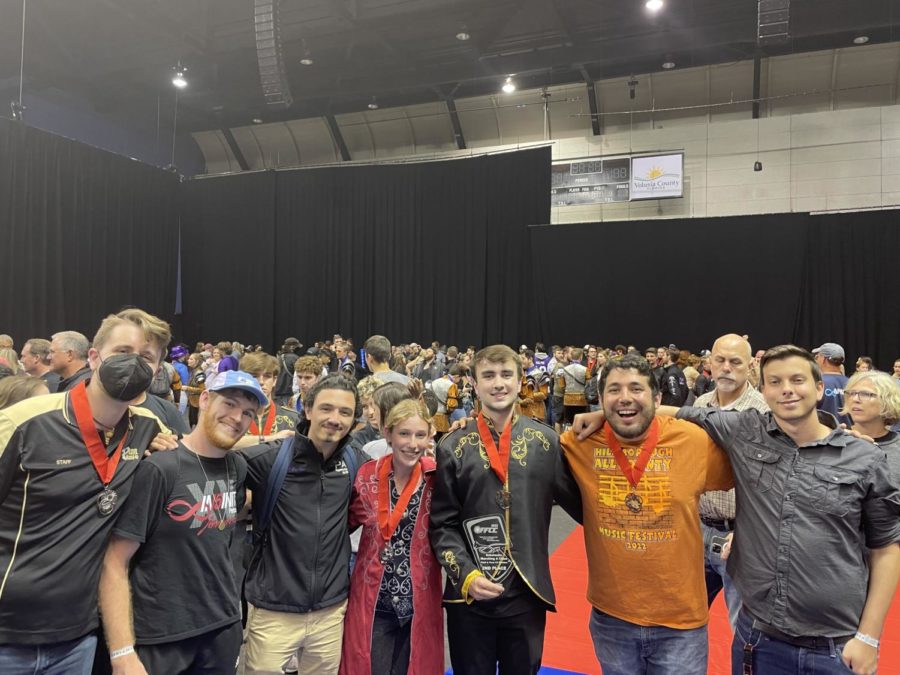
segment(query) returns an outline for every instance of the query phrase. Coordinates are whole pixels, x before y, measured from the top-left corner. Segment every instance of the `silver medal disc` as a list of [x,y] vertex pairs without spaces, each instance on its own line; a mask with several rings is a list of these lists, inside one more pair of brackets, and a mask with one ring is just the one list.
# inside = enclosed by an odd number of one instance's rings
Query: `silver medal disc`
[[107,487],[103,492],[99,494],[96,500],[98,510],[101,516],[109,516],[114,511],[118,498],[118,494],[113,490]]

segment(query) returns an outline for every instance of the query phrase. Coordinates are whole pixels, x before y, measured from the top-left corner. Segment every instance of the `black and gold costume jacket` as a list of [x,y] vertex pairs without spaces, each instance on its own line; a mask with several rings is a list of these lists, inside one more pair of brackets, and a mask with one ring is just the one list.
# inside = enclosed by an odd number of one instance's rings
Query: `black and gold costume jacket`
[[[551,609],[556,603],[549,569],[548,536],[552,507],[555,501],[580,522],[582,518],[580,495],[561,452],[558,435],[549,427],[525,416],[516,415],[513,419],[508,470],[508,495],[491,465],[474,420],[470,420],[466,427],[443,437],[436,450],[437,465],[431,507],[430,538],[434,552],[447,574],[444,603],[472,602],[467,595],[468,585],[479,572],[501,585],[516,573],[530,590]],[[499,433],[487,419],[495,443],[499,444]]]

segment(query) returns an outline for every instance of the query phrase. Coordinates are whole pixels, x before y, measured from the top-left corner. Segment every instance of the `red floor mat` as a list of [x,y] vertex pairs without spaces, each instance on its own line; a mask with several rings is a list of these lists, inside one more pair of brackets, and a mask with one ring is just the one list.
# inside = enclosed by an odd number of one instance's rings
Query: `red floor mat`
[[[551,557],[551,571],[556,592],[558,612],[548,614],[543,663],[547,667],[589,675],[600,675],[601,671],[594,655],[588,627],[590,607],[585,597],[587,585],[587,567],[581,526],[577,527]],[[710,643],[709,674],[714,675],[728,675],[730,671],[730,654],[731,634],[724,603],[720,594],[710,611]],[[882,642],[878,675],[900,675],[900,610],[896,601],[889,614]]]

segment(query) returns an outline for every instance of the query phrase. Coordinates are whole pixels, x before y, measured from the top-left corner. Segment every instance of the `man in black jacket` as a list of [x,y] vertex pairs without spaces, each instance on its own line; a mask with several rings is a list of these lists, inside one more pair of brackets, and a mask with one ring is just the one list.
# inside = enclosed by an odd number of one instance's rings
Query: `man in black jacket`
[[[305,435],[298,430],[293,443],[293,458],[275,504],[267,535],[255,551],[247,572],[245,591],[248,607],[246,643],[246,674],[280,674],[293,655],[297,655],[298,673],[326,675],[338,672],[349,583],[350,544],[347,530],[348,508],[355,468],[369,458],[361,450],[351,450],[350,463],[344,449],[355,420],[357,393],[355,386],[340,374],[330,375],[317,382],[306,395],[304,408],[309,425]],[[248,463],[246,486],[252,491],[255,505],[265,503],[271,473],[282,441],[241,450]],[[260,513],[254,509],[254,527]]]
[[273,390],[273,396],[275,400],[275,404],[281,406],[288,406],[293,393],[292,387],[295,363],[298,359],[297,351],[302,346],[296,338],[288,337],[285,341],[278,359],[280,368],[279,375]]
[[685,404],[689,391],[686,379],[682,370],[676,363],[681,352],[671,344],[666,353],[666,359],[660,382],[661,399],[662,405],[667,405],[679,407]]
[[541,662],[546,611],[554,609],[555,597],[549,571],[548,536],[551,508],[555,499],[580,521],[582,512],[579,492],[564,463],[557,434],[549,427],[515,412],[522,374],[519,358],[508,346],[496,345],[477,352],[474,362],[476,389],[483,407],[481,414],[462,429],[443,437],[437,451],[437,468],[431,507],[430,538],[435,554],[448,575],[443,598],[447,613],[450,654],[454,672],[460,675],[494,674],[499,663],[500,673],[537,673]]

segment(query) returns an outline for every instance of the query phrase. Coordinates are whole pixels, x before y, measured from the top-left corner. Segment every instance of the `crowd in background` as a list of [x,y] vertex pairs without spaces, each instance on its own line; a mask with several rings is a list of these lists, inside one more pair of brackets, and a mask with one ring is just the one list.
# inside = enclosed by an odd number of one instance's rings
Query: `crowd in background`
[[[275,354],[236,342],[176,344],[145,357],[151,373],[129,402],[160,423],[153,450],[173,450],[195,460],[209,491],[192,509],[227,530],[227,561],[236,573],[221,589],[230,598],[244,582],[242,617],[247,673],[436,673],[444,671],[442,601],[446,606],[451,655],[458,673],[483,673],[504,662],[511,672],[535,672],[540,662],[545,611],[554,604],[546,563],[549,506],[556,502],[581,522],[583,498],[592,498],[593,474],[581,482],[577,460],[584,448],[569,430],[559,452],[546,453],[570,427],[583,432],[593,415],[632,417],[630,398],[658,395],[647,407],[769,411],[760,393],[765,360],[807,358],[825,386],[817,408],[887,449],[894,480],[900,482],[900,440],[891,429],[900,419],[900,358],[889,373],[878,372],[871,358],[858,356],[851,371],[840,344],[826,342],[809,353],[794,347],[751,352],[746,336],[724,336],[696,355],[673,344],[660,347],[522,344],[519,348],[407,343],[392,345],[386,336],[372,335],[358,348],[351,339],[337,335],[308,347],[289,337]],[[100,345],[71,330],[27,340],[17,353],[13,338],[0,334],[0,410],[48,393],[91,391],[92,376],[132,349],[103,355],[106,333]],[[734,492],[720,459],[710,459],[707,494],[695,505],[702,531],[708,603],[724,586],[733,630],[739,630],[741,604],[720,555],[735,532]],[[148,672],[192,672],[175,664],[185,653],[184,630],[147,637],[148,623],[135,619],[133,633],[107,630],[108,653],[100,640],[93,673],[141,659]],[[478,487],[466,499],[487,514],[462,536],[467,501],[458,502],[472,473],[462,447],[473,441],[500,481],[497,493]],[[233,612],[214,626],[200,623],[190,638],[205,637],[211,661],[237,654]],[[598,658],[606,669],[619,657],[601,637],[633,626],[601,612],[590,621]],[[544,487],[512,487],[508,472],[494,462],[497,443],[501,457],[530,460]],[[625,407],[609,407],[610,379],[619,373],[648,378],[631,387]],[[123,524],[112,532],[114,545],[131,536],[140,543],[126,544],[122,575],[139,546],[152,551],[152,534],[130,534]],[[133,497],[122,521],[139,529],[156,516],[141,489],[152,513],[138,513]],[[495,556],[479,560],[477,538],[499,526],[506,540],[488,540]],[[206,466],[200,447],[234,451],[239,460]],[[491,647],[474,647],[502,621],[511,632]],[[226,404],[240,415],[225,440],[213,426],[228,415]],[[99,603],[112,618],[119,609],[102,577]],[[525,522],[510,521],[510,504],[532,503],[533,511]],[[126,311],[105,320],[112,326],[146,325]],[[642,512],[635,481],[624,503],[627,511]],[[608,601],[592,582],[589,595],[596,609]],[[136,613],[150,612],[139,590],[134,597]],[[306,615],[318,617],[316,630],[296,620]],[[587,537],[588,557],[604,545]],[[168,452],[157,452],[151,462],[166,466]],[[442,439],[460,428],[467,433],[439,446]],[[289,469],[290,458],[317,471]],[[523,543],[512,566],[512,539]],[[110,394],[111,366],[100,390]],[[9,420],[29,419],[23,406]],[[116,556],[111,544],[103,574]],[[114,437],[114,424],[106,426],[107,441]],[[318,499],[310,483],[321,480]],[[688,672],[680,662],[668,672]],[[448,580],[441,594],[441,568]],[[0,624],[0,665],[4,656]]]

